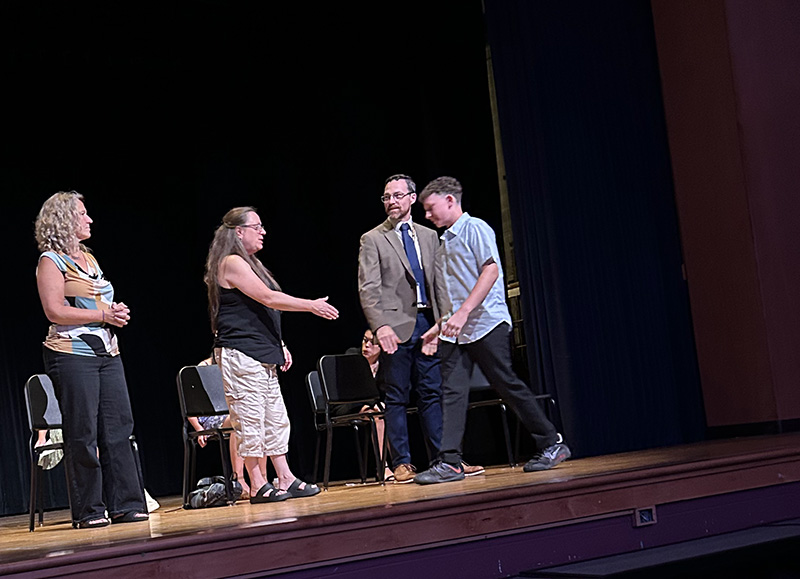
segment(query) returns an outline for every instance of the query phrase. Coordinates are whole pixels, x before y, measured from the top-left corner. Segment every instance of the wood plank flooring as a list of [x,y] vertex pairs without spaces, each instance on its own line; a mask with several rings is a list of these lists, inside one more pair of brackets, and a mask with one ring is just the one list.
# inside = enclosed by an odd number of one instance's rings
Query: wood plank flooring
[[[506,506],[561,498],[563,504],[555,514],[548,514],[542,510],[538,520],[506,521],[508,525],[552,524],[555,520],[601,515],[604,509],[624,509],[637,487],[654,494],[643,499],[655,503],[673,493],[671,500],[694,498],[741,487],[756,487],[800,480],[800,434],[794,434],[718,441],[568,461],[553,470],[539,473],[524,473],[521,467],[488,467],[486,473],[455,483],[426,486],[413,484],[363,485],[336,484],[316,497],[259,505],[240,502],[233,506],[196,510],[182,510],[180,497],[159,498],[162,507],[154,512],[148,522],[114,525],[102,529],[76,530],[71,528],[68,511],[45,512],[45,523],[33,533],[28,532],[28,515],[0,518],[0,575],[8,564],[86,553],[88,557],[98,556],[92,552],[113,547],[138,545],[144,549],[153,548],[155,543],[166,538],[186,538],[192,541],[203,541],[202,535],[226,529],[243,537],[254,537],[254,532],[270,534],[285,528],[321,527],[330,524],[357,526],[360,521],[402,516],[424,518],[429,511],[442,513],[473,508],[477,512],[490,499]],[[599,507],[592,497],[611,488],[619,498]],[[753,475],[750,482],[742,480],[742,465],[753,465]],[[701,472],[714,474],[707,484],[691,480]],[[758,462],[770,467],[761,472]],[[671,479],[677,481],[672,487],[665,486]]]

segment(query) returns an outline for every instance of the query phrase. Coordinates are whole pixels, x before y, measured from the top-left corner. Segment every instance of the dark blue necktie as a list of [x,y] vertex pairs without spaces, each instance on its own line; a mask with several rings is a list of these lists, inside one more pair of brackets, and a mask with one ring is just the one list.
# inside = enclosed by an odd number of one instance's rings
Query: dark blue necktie
[[408,223],[403,223],[400,228],[405,252],[409,261],[415,279],[419,288],[419,298],[423,305],[427,305],[428,301],[426,293],[424,275],[418,259],[414,243],[409,233],[410,227]]

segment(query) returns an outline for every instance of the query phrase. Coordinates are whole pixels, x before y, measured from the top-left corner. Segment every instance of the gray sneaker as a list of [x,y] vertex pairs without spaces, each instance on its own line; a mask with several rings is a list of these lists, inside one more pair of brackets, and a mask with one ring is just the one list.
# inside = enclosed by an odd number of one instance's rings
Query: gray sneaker
[[454,466],[439,460],[432,467],[425,471],[416,475],[413,481],[419,484],[432,484],[446,482],[452,482],[462,480],[465,478],[464,468],[461,464]]
[[570,457],[572,453],[566,444],[560,442],[550,446],[543,450],[526,463],[523,468],[524,472],[530,472],[547,470],[554,467]]

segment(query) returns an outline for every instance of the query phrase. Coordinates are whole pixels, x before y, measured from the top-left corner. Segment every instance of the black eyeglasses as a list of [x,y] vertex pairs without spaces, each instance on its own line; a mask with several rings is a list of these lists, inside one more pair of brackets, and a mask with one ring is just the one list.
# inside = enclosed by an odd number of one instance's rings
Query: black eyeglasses
[[415,192],[408,192],[404,193],[384,194],[381,198],[382,203],[386,203],[393,199],[398,201],[409,195],[413,194]]
[[266,231],[261,223],[257,223],[259,224],[244,224],[239,226],[242,227],[247,227],[252,229],[259,233],[266,233]]

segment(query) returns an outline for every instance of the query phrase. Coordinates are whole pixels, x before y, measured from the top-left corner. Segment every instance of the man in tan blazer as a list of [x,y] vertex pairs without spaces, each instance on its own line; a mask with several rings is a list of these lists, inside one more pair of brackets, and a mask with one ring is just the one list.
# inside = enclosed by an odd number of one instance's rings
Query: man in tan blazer
[[359,258],[359,294],[361,305],[369,326],[381,347],[381,364],[384,370],[384,383],[386,412],[385,425],[390,448],[392,468],[396,482],[412,482],[416,470],[411,462],[406,416],[412,388],[416,391],[416,403],[430,458],[436,457],[440,446],[442,427],[441,394],[441,376],[435,347],[423,349],[421,337],[439,317],[436,293],[446,294],[442,285],[442,276],[436,273],[435,254],[439,241],[436,231],[412,222],[411,207],[416,200],[416,189],[413,180],[406,175],[398,174],[387,178],[382,200],[388,220],[361,236]]

